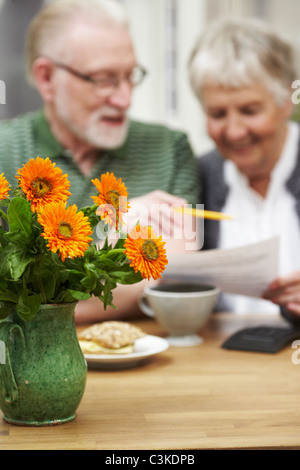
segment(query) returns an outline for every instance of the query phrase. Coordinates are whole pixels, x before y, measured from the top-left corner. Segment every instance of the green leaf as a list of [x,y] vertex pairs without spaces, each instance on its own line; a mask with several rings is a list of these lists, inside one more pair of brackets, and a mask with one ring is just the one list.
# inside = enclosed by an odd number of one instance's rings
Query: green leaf
[[8,219],[10,232],[17,232],[23,235],[28,241],[32,232],[32,214],[29,202],[27,200],[20,197],[15,197],[11,202],[8,208]]
[[55,294],[56,282],[56,278],[54,274],[50,271],[48,270],[44,272],[43,273],[43,277],[42,275],[41,280],[43,287],[44,292],[48,300],[49,299],[53,299],[53,298]]
[[15,248],[16,247],[12,245],[8,245],[0,251],[0,278],[3,279],[10,277],[10,264],[9,259],[10,255],[14,252]]
[[7,318],[7,317],[13,310],[16,304],[9,302],[0,301],[0,320]]
[[74,302],[74,298],[68,290],[64,289],[57,294],[57,295],[54,300],[54,303],[67,303]]
[[70,289],[68,289],[68,291],[72,296],[74,299],[79,300],[86,300],[90,298],[91,296],[91,294],[84,292],[74,290]]
[[25,247],[26,248],[29,242],[30,241],[26,238],[21,230],[17,230],[13,232],[7,232],[5,237],[9,240],[10,243],[18,247],[23,248]]
[[82,285],[86,290],[90,290],[93,291],[97,284],[97,278],[96,278],[93,276],[86,276],[80,281]]
[[20,251],[15,251],[9,255],[9,256],[8,260],[10,264],[11,275],[14,280],[18,280],[22,275],[29,263],[34,261],[34,257],[24,251],[25,250]]
[[127,262],[120,262],[119,264],[115,264],[112,260],[103,258],[103,265],[105,266],[107,274],[112,278],[115,282],[123,284],[133,284],[142,281],[143,278],[140,272],[135,273],[134,271]]
[[0,249],[5,247],[6,245],[7,247],[8,242],[6,238],[6,233],[7,233],[1,226],[0,228],[0,242],[1,246]]
[[142,281],[143,279],[142,274],[141,276],[140,272],[134,273],[136,272],[128,271],[117,270],[115,271],[110,273],[110,275],[117,283],[124,284],[134,284]]
[[36,294],[30,295],[28,289],[23,288],[21,292],[16,306],[17,313],[23,320],[27,321],[31,321],[36,315],[39,309],[41,302],[41,294]]
[[103,298],[104,309],[106,309],[107,305],[109,305],[112,301],[112,295],[111,290],[112,288],[111,281],[108,277],[105,282],[103,294],[104,300]]
[[97,283],[92,292],[94,296],[99,297],[102,293],[104,288],[104,284],[101,282],[103,281],[98,279]]
[[98,277],[98,269],[96,268],[94,263],[85,263],[84,266],[87,272],[89,273],[89,272]]
[[4,199],[0,200],[0,206],[3,207],[8,207],[10,203],[10,200],[8,199]]
[[0,301],[3,301],[15,303],[17,302],[17,295],[10,291],[0,291]]
[[120,237],[117,241],[115,245],[114,244],[114,249],[124,248],[125,250],[124,245],[126,237]]

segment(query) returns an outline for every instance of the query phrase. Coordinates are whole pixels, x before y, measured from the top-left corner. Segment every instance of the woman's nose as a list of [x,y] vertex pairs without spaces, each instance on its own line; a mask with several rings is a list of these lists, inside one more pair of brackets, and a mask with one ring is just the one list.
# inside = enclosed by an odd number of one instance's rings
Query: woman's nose
[[225,123],[225,135],[228,140],[233,141],[238,141],[245,137],[247,134],[247,128],[242,119],[238,116],[234,115],[235,116],[228,116],[228,117]]

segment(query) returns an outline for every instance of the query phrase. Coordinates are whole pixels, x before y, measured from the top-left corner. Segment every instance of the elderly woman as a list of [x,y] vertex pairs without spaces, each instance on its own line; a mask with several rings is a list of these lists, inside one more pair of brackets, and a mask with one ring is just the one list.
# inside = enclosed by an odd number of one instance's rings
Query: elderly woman
[[204,249],[242,246],[278,235],[280,239],[279,268],[280,278],[275,279],[264,296],[266,300],[224,295],[228,308],[238,312],[278,310],[277,303],[291,321],[300,321],[300,168],[299,125],[289,121],[292,110],[292,83],[296,77],[292,48],[261,21],[252,20],[224,20],[210,24],[194,48],[189,63],[191,85],[203,108],[206,116],[208,134],[216,145],[216,149],[199,159],[200,170],[204,181],[202,200],[206,209],[226,212],[237,216],[234,221],[205,221]]

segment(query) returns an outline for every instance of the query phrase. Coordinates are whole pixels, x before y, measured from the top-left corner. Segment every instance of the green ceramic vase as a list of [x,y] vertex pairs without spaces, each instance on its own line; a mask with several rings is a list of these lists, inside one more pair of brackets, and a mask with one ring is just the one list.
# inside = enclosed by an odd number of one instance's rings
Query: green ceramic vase
[[39,426],[59,424],[71,421],[75,418],[75,414],[84,392],[86,381],[87,369],[86,362],[80,348],[75,329],[74,314],[76,303],[49,304],[42,305],[34,320],[29,322],[23,321],[14,313],[12,321],[0,322],[0,407],[3,413],[3,419],[7,422],[18,425],[31,426]]

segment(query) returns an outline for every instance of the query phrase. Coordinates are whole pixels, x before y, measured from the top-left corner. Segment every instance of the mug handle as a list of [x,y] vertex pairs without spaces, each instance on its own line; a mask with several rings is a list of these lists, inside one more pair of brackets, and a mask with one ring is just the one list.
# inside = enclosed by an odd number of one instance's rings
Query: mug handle
[[15,378],[12,367],[10,355],[9,350],[9,341],[11,334],[17,333],[21,336],[22,342],[22,348],[25,344],[25,340],[23,331],[20,325],[16,323],[10,322],[6,322],[0,323],[0,340],[3,344],[3,352],[4,350],[3,358],[0,357],[0,373],[1,381],[3,385],[5,392],[5,402],[10,403],[17,402],[19,395],[18,387]]
[[148,316],[152,318],[154,318],[154,313],[153,311],[147,302],[146,296],[144,295],[142,295],[139,299],[139,303],[138,301],[139,307],[143,313],[144,313]]

